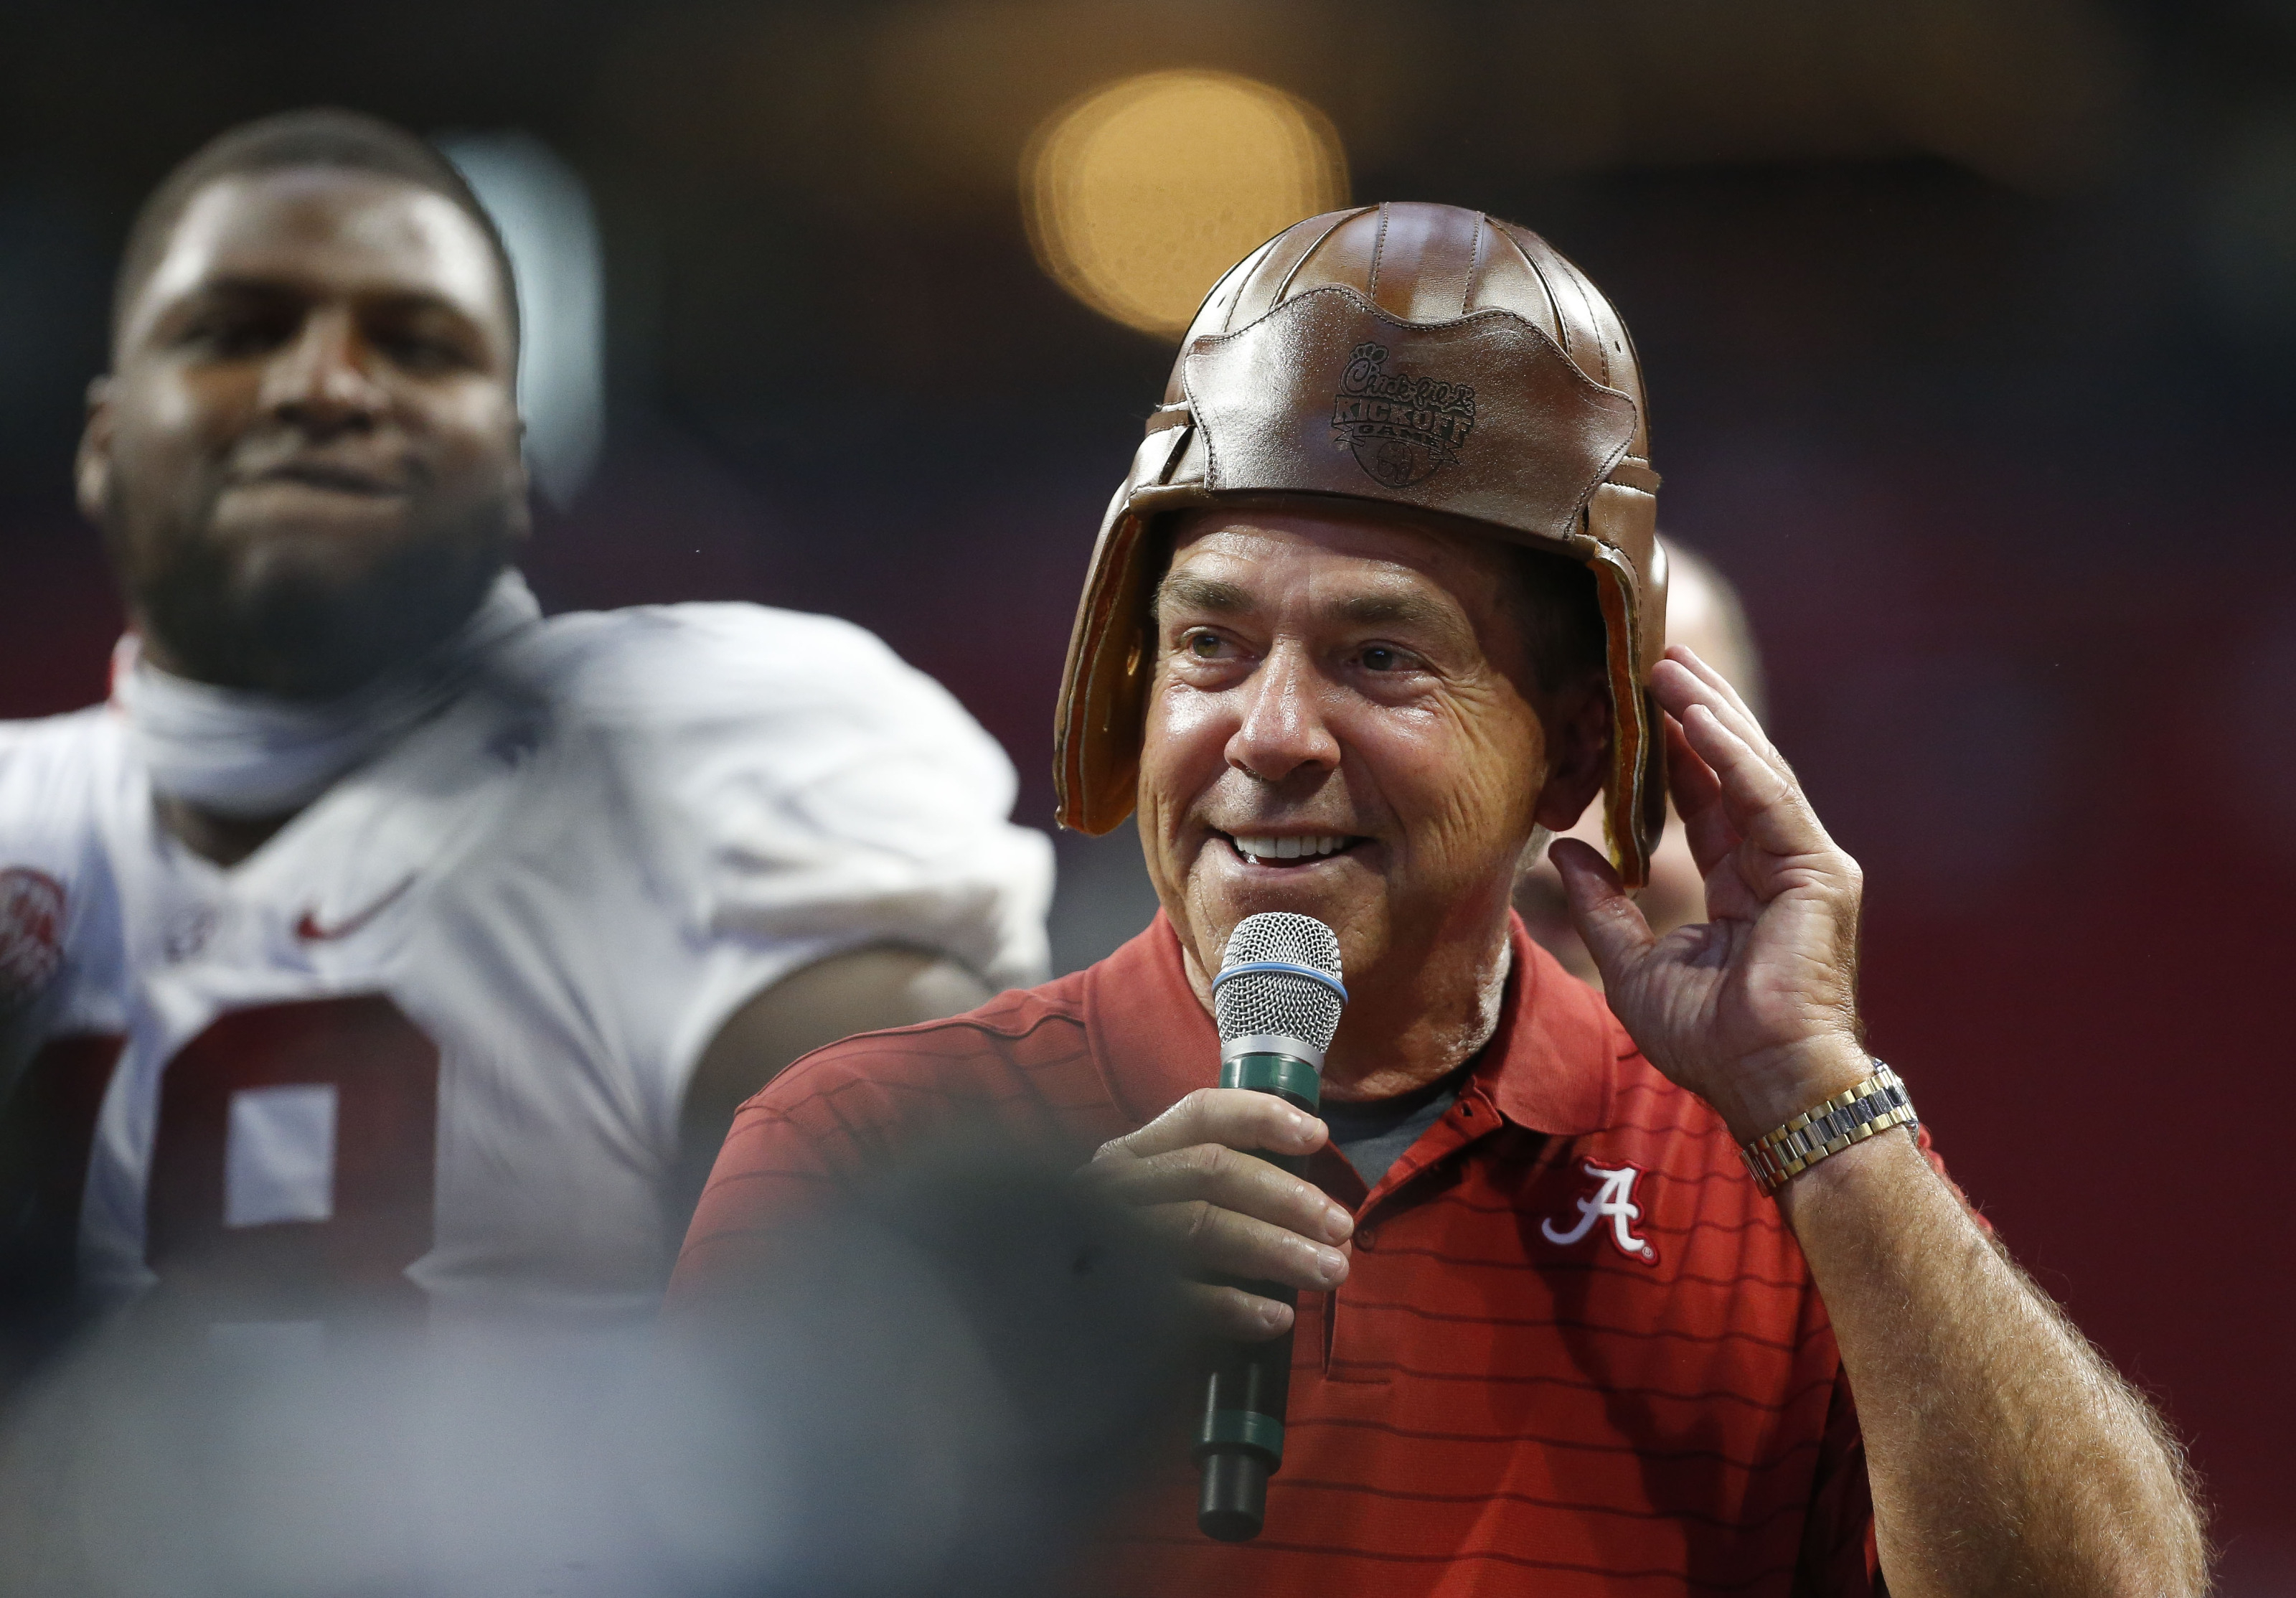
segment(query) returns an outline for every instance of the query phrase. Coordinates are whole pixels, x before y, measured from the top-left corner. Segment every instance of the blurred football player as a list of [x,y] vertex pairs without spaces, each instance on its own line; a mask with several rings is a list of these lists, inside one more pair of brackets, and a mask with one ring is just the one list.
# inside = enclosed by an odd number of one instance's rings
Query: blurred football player
[[0,1024],[15,1078],[0,1167],[17,1283],[76,1275],[101,1300],[160,1293],[208,1323],[322,1323],[348,1306],[609,1318],[649,1311],[733,1109],[800,1052],[854,1031],[940,1017],[1041,973],[1051,864],[1046,839],[1007,823],[1015,783],[1006,757],[947,693],[851,624],[743,604],[697,604],[544,618],[512,562],[529,527],[516,396],[518,307],[503,245],[459,175],[419,138],[369,118],[315,110],[242,126],[193,154],[144,204],[117,284],[111,372],[94,383],[77,484],[123,589],[129,618],[108,706],[0,728]]
[[[1667,642],[1688,646],[1727,679],[1759,717],[1767,714],[1761,661],[1737,590],[1710,561],[1669,538],[1660,537],[1668,559]],[[1649,864],[1647,882],[1636,899],[1655,937],[1707,918],[1704,890],[1685,830],[1670,819]],[[1543,849],[1518,882],[1515,905],[1532,937],[1578,978],[1600,987],[1599,972],[1571,922],[1560,874]],[[1598,850],[1606,846],[1601,808],[1593,806],[1565,836],[1581,839]]]

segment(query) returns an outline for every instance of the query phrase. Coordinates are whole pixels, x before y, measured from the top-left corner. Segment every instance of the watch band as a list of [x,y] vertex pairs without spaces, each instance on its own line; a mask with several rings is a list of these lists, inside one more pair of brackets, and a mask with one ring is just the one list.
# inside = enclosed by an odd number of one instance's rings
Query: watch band
[[1919,1126],[1905,1084],[1887,1064],[1874,1061],[1874,1074],[1859,1085],[1825,1101],[1763,1136],[1741,1146],[1741,1154],[1751,1176],[1765,1193],[1775,1194],[1792,1177],[1829,1156],[1890,1127]]

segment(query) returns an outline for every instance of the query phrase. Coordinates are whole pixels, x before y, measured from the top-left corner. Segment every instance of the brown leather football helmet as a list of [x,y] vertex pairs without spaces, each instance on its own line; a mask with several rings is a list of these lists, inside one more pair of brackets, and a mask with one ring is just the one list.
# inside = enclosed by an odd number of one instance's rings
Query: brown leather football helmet
[[1643,388],[1633,344],[1618,314],[1583,274],[1533,233],[1472,210],[1426,203],[1390,203],[1318,216],[1292,226],[1246,258],[1215,286],[1185,336],[1163,401],[1103,523],[1070,644],[1055,725],[1058,815],[1063,825],[1097,835],[1133,811],[1153,651],[1147,600],[1162,548],[1152,524],[1167,512],[1278,497],[1342,496],[1465,520],[1492,537],[1575,558],[1593,570],[1603,616],[1615,738],[1605,814],[1612,857],[1628,887],[1641,886],[1664,818],[1663,741],[1644,685],[1664,647],[1664,561],[1655,538],[1655,492]]

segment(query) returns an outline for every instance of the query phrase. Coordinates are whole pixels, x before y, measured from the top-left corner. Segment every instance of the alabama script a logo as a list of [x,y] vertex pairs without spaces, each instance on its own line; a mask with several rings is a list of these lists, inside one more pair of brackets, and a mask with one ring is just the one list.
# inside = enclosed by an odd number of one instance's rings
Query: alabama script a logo
[[1610,1225],[1610,1240],[1621,1254],[1646,1264],[1656,1264],[1657,1253],[1653,1244],[1632,1233],[1632,1225],[1642,1217],[1642,1209],[1633,1201],[1634,1184],[1643,1172],[1630,1165],[1611,1169],[1588,1161],[1581,1165],[1585,1174],[1598,1184],[1595,1192],[1576,1201],[1578,1214],[1574,1224],[1559,1229],[1556,1217],[1543,1219],[1540,1231],[1549,1242],[1565,1246],[1578,1243],[1605,1220]]

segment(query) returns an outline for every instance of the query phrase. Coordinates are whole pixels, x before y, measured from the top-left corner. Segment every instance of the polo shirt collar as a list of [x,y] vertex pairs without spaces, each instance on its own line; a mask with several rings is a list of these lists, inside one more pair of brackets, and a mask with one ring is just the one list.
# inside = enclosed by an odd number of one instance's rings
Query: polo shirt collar
[[1519,917],[1511,917],[1512,961],[1497,1027],[1470,1076],[1469,1089],[1480,1091],[1506,1119],[1521,1127],[1559,1136],[1577,1136],[1599,1130],[1610,1124],[1619,1059],[1617,1025],[1601,995],[1573,976],[1529,936]]
[[1144,1125],[1195,1088],[1218,1086],[1221,1047],[1215,1022],[1198,1000],[1188,980],[1176,931],[1160,908],[1149,927],[1086,972],[1085,1020],[1093,1056],[1117,1105],[1136,1122]]
[[[1617,1027],[1601,996],[1570,974],[1529,937],[1518,917],[1510,926],[1513,956],[1496,1028],[1466,1086],[1510,1122],[1540,1132],[1568,1137],[1599,1130],[1610,1121],[1619,1057]],[[1117,1105],[1142,1125],[1198,1087],[1218,1085],[1220,1047],[1216,1026],[1188,983],[1176,931],[1160,910],[1148,928],[1086,972],[1083,1010],[1093,1056]]]

